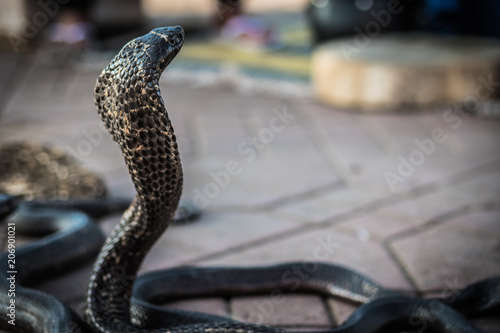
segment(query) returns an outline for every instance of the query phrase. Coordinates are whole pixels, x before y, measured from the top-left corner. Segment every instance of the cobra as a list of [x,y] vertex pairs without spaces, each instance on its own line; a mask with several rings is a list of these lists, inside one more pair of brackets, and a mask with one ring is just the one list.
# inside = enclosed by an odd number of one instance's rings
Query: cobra
[[[417,321],[425,322],[427,331],[440,332],[481,332],[465,318],[488,312],[498,311],[500,300],[500,277],[480,281],[465,288],[452,300],[413,298],[384,288],[362,275],[342,266],[317,263],[307,276],[291,284],[283,279],[284,275],[302,263],[288,263],[274,266],[249,268],[217,267],[200,268],[184,267],[155,272],[137,277],[137,273],[146,254],[172,221],[182,192],[183,174],[176,138],[159,89],[159,79],[162,72],[177,54],[183,44],[184,33],[181,27],[154,28],[150,33],[130,41],[101,73],[95,87],[95,103],[102,120],[121,149],[136,190],[136,198],[108,237],[95,262],[87,293],[86,324],[82,323],[69,312],[63,317],[51,308],[42,313],[32,309],[34,316],[23,320],[38,321],[44,332],[54,332],[53,327],[77,327],[70,332],[135,333],[227,333],[283,332],[279,328],[239,322],[226,318],[203,314],[170,310],[157,305],[178,298],[212,296],[229,297],[237,295],[268,294],[275,292],[306,292],[338,297],[362,304],[343,325],[327,331],[331,333],[374,333],[416,329],[410,323]],[[48,316],[51,326],[41,320]]]

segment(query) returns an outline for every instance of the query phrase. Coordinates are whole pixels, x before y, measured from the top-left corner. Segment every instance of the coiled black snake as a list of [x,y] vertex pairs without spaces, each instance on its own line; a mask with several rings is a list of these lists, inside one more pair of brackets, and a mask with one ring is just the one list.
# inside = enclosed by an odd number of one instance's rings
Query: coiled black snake
[[[491,278],[471,285],[460,291],[454,299],[422,299],[405,296],[383,288],[369,279],[349,269],[331,264],[316,264],[303,279],[285,282],[284,274],[301,263],[291,263],[274,266],[251,268],[178,268],[147,274],[136,279],[136,274],[147,252],[172,221],[182,190],[183,174],[175,136],[159,90],[159,79],[162,72],[179,51],[183,43],[184,33],[181,27],[154,28],[150,33],[129,42],[103,71],[95,87],[95,102],[102,120],[121,149],[137,192],[136,198],[106,241],[95,263],[87,294],[86,322],[82,320],[55,298],[28,288],[18,289],[16,327],[10,326],[2,313],[0,328],[17,332],[113,332],[226,333],[281,332],[278,328],[239,322],[216,316],[169,310],[153,305],[181,298],[211,296],[227,296],[284,292],[307,292],[339,297],[364,304],[340,327],[327,331],[332,333],[375,332],[388,332],[417,329],[411,322],[426,322],[426,332],[481,332],[465,318],[485,314],[498,314],[500,299],[500,277]],[[61,251],[63,236],[54,237],[34,250],[41,251],[51,247],[44,255]],[[84,235],[74,233],[74,226],[67,226],[73,242],[81,241]],[[82,220],[78,228],[79,232],[85,232],[89,224]],[[2,307],[9,305],[3,289],[0,299]],[[5,266],[1,266],[0,279],[6,280]],[[0,260],[6,266],[6,256]],[[10,287],[2,281],[2,288]]]

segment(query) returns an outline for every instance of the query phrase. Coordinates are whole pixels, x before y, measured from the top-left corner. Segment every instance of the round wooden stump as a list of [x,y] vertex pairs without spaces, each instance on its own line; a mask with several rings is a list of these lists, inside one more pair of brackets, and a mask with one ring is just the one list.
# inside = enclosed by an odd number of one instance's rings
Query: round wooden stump
[[[371,111],[420,109],[435,105],[464,102],[467,98],[473,97],[484,100],[497,96],[500,89],[500,42],[491,40],[468,37],[453,37],[418,34],[389,34],[376,36],[371,39],[367,36],[355,36],[327,43],[314,50],[312,61],[312,79],[315,93],[318,99],[332,106],[361,111]],[[489,81],[490,85],[484,84]]]

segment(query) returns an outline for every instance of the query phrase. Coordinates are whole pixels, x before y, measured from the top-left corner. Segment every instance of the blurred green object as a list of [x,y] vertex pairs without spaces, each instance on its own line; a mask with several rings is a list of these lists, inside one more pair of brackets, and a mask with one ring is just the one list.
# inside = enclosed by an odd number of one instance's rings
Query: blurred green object
[[240,69],[247,73],[254,73],[261,77],[293,77],[301,80],[309,78],[310,70],[311,37],[309,28],[301,12],[297,12],[291,13],[274,13],[262,14],[258,16],[267,22],[271,22],[273,28],[279,36],[282,47],[278,49],[256,49],[246,48],[237,43],[232,43],[220,38],[215,39],[195,38],[187,40],[179,56],[178,63],[183,63],[189,66],[203,66],[207,67],[218,66],[227,66]]

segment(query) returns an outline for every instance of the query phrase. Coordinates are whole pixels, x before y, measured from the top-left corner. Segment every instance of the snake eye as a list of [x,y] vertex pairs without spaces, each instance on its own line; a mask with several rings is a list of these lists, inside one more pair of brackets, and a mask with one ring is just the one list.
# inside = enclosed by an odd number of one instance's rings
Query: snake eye
[[174,36],[168,40],[168,44],[172,46],[174,46],[178,41],[178,37],[176,36]]

